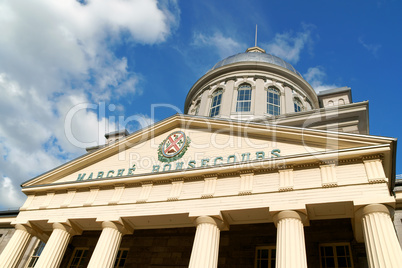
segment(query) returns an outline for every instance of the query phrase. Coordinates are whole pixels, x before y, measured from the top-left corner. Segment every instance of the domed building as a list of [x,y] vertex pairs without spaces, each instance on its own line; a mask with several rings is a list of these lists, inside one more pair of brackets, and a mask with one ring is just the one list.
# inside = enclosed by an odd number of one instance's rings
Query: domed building
[[130,134],[125,130],[107,134],[107,145],[87,149],[88,153],[22,184],[22,190],[28,198],[18,212],[0,214],[0,258],[0,267],[189,267],[193,268],[230,267],[270,268],[275,267],[398,267],[402,253],[393,222],[394,211],[402,202],[399,192],[394,193],[396,139],[369,135],[368,101],[353,103],[350,88],[345,87],[316,92],[292,65],[258,47],[252,47],[217,63],[190,88],[184,106],[185,114],[172,116],[153,125]]

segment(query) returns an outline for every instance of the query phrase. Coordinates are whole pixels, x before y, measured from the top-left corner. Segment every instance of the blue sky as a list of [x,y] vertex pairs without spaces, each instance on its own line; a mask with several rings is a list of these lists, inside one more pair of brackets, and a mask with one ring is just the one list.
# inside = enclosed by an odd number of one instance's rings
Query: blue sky
[[[0,209],[20,206],[24,199],[19,187],[20,183],[84,153],[84,147],[104,143],[103,134],[120,126],[117,117],[122,116],[130,121],[126,126],[132,131],[181,111],[187,92],[196,81],[218,61],[230,55],[242,52],[254,45],[254,26],[258,23],[258,45],[291,63],[317,90],[345,86],[352,87],[353,102],[370,100],[370,134],[399,138],[401,131],[399,112],[402,84],[400,77],[402,53],[401,49],[402,3],[398,1],[255,1],[226,0],[180,1],[129,0],[65,1],[39,0],[34,2],[16,0],[0,2],[0,113]],[[397,173],[402,173],[402,150],[398,150]],[[155,109],[154,117],[151,110],[156,103],[165,105]],[[78,116],[71,117],[73,111],[78,111]],[[71,133],[65,130],[67,125],[71,126]]]

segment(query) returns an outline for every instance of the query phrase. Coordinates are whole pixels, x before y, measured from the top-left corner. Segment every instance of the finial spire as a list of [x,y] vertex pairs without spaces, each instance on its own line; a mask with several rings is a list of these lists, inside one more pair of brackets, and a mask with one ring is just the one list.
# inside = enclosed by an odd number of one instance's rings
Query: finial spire
[[256,23],[255,36],[255,47],[257,47],[257,25]]
[[257,25],[256,23],[255,36],[255,46],[253,47],[248,48],[246,51],[247,52],[254,52],[265,53],[265,50],[257,46]]

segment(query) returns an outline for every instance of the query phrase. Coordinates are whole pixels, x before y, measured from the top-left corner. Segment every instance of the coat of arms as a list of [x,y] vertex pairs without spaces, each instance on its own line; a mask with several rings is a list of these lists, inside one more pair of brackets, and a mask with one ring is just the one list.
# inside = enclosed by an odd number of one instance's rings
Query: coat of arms
[[158,157],[159,161],[164,162],[171,162],[181,158],[187,150],[188,147],[190,143],[190,138],[186,136],[184,132],[180,131],[177,131],[172,133],[159,145],[158,150]]

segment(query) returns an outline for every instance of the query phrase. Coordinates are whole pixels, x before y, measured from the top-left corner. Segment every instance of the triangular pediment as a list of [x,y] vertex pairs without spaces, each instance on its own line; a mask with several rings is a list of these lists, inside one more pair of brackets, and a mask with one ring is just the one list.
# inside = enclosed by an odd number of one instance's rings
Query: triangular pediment
[[233,121],[181,115],[175,115],[147,128],[140,130],[117,142],[78,158],[24,183],[22,187],[50,184],[70,183],[84,181],[88,182],[103,179],[115,179],[139,176],[150,174],[177,173],[184,172],[194,169],[205,169],[231,165],[239,165],[252,162],[264,162],[286,160],[286,164],[290,163],[296,158],[316,158],[316,162],[321,161],[320,156],[360,148],[372,147],[390,144],[392,139],[379,137],[349,134],[344,134],[325,131]]

